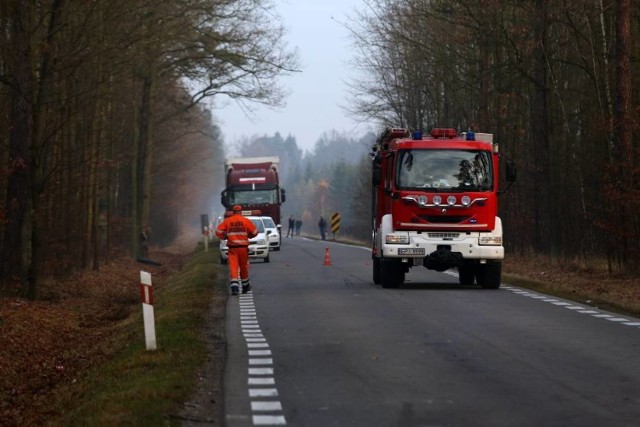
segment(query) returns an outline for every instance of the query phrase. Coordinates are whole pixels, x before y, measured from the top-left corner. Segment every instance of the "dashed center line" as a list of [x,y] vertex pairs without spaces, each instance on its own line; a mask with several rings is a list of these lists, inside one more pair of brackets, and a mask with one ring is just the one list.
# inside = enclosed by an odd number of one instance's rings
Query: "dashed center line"
[[265,426],[286,425],[286,419],[284,415],[281,402],[277,399],[279,391],[275,387],[275,380],[272,355],[269,345],[260,328],[254,304],[252,292],[240,296],[239,301],[241,329],[247,346],[248,364],[248,375],[247,382],[252,414],[253,425]]

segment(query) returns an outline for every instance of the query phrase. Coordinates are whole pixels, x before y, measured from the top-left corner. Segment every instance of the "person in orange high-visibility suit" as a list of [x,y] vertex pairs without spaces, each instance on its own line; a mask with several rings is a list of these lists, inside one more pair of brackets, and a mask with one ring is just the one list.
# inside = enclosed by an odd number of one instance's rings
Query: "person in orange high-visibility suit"
[[239,290],[239,284],[241,281],[243,294],[251,290],[248,267],[249,261],[248,251],[249,239],[257,235],[257,228],[253,222],[241,214],[242,210],[241,206],[235,205],[232,209],[233,214],[217,226],[216,233],[217,237],[227,240],[228,252],[228,262],[230,277],[230,284],[232,295],[237,295]]

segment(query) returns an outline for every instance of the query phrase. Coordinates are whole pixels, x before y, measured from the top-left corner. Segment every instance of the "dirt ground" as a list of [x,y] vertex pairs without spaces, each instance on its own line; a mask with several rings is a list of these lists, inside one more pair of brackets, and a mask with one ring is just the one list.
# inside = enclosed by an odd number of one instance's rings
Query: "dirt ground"
[[[139,264],[131,260],[122,259],[105,266],[98,272],[90,271],[75,275],[64,282],[48,282],[42,289],[42,300],[34,302],[14,297],[0,298],[0,413],[0,426],[39,425],[55,410],[51,403],[56,387],[112,356],[108,343],[117,321],[126,317],[139,302]],[[605,268],[568,262],[546,261],[526,256],[510,256],[504,263],[503,273],[511,275],[540,290],[556,293],[583,303],[609,308],[615,304],[624,306],[627,312],[640,313],[640,278],[609,274]],[[185,403],[183,412],[176,416],[186,425],[218,425],[221,418],[222,403],[221,380],[225,350],[223,337],[226,295],[220,295],[210,313],[211,322],[203,332],[211,353],[208,363],[199,377],[199,392]],[[175,252],[153,252],[153,257],[164,265],[154,277],[154,285],[179,270],[187,255]]]

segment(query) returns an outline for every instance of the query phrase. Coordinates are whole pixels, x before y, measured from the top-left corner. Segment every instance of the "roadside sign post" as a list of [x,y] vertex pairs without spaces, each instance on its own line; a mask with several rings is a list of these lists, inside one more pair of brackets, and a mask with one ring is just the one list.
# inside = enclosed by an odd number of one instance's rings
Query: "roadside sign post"
[[331,230],[333,234],[333,239],[334,241],[336,237],[335,236],[337,232],[338,234],[340,227],[340,216],[339,212],[336,212],[332,214],[331,219]]
[[142,304],[146,349],[149,350],[156,350],[157,347],[156,342],[155,321],[154,316],[153,297],[152,288],[151,274],[144,271],[140,271]]
[[205,252],[209,251],[208,250],[209,232],[209,222],[208,215],[206,214],[202,214],[201,216],[201,220],[202,232],[204,239],[204,244]]

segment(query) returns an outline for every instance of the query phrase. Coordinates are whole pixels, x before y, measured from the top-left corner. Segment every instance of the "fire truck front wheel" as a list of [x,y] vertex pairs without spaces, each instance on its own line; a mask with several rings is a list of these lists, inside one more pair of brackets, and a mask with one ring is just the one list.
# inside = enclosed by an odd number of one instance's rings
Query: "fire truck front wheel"
[[380,258],[376,257],[373,257],[373,280],[374,284],[378,284],[377,285],[381,283],[380,272],[381,266],[380,268],[381,261],[380,263]]
[[499,289],[501,282],[501,262],[488,262],[485,264],[478,264],[476,268],[476,281],[482,288],[487,289]]
[[397,288],[404,283],[405,277],[405,269],[401,262],[394,260],[386,260],[382,259],[380,262],[380,278],[381,284],[383,288]]

